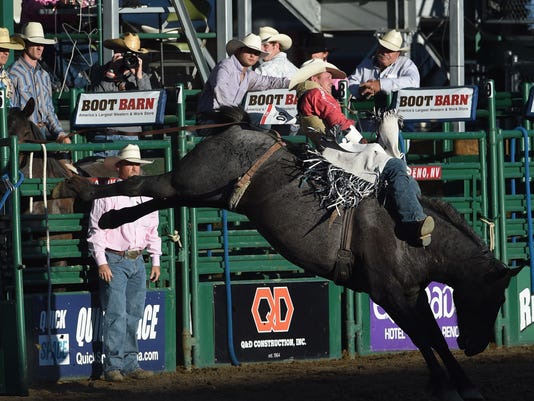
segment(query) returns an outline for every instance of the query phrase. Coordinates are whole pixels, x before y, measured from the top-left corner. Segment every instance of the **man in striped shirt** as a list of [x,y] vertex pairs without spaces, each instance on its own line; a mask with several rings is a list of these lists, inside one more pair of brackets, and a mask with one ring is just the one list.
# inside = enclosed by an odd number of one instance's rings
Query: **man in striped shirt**
[[30,22],[23,27],[21,36],[25,43],[24,51],[17,61],[16,60],[8,70],[14,90],[11,106],[23,108],[31,97],[36,100],[36,107],[29,119],[38,126],[44,139],[65,143],[71,142],[61,125],[55,111],[52,95],[52,88],[50,75],[39,64],[45,45],[56,43],[54,39],[45,39],[42,24],[36,22]]

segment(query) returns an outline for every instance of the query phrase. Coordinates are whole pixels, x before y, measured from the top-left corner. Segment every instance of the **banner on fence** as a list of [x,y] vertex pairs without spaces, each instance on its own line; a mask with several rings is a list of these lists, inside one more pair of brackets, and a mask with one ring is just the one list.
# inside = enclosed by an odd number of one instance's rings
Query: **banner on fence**
[[295,91],[289,91],[285,89],[274,89],[262,91],[248,92],[244,101],[244,108],[251,116],[252,120],[262,125],[266,125],[271,124],[275,125],[296,124],[297,120],[297,97]]
[[478,97],[478,87],[474,86],[464,86],[460,87],[400,89],[396,94],[393,103],[400,114],[405,121],[468,121],[476,119],[476,112]]
[[[45,295],[34,295],[31,300],[31,324],[30,331],[33,343],[37,346],[31,349],[30,364],[38,378],[44,379],[71,377],[90,377],[99,374],[102,368],[102,361],[105,356],[102,349],[102,319],[103,313],[100,307],[97,294],[85,293],[67,294],[53,294],[50,303]],[[143,318],[139,321],[138,332],[138,341],[139,349],[138,360],[141,367],[145,369],[160,371],[165,369],[165,295],[163,291],[149,291],[147,293]]]
[[120,126],[163,124],[166,99],[166,94],[165,90],[152,90],[150,91],[126,91],[99,93],[82,93],[79,98],[76,109],[74,123],[75,127]]
[[[371,351],[389,351],[412,350],[417,349],[413,343],[403,330],[396,325],[396,324],[383,309],[372,301],[370,301],[370,347]],[[453,300],[453,289],[446,285],[440,283],[432,282],[426,289],[429,304],[431,309],[445,339],[450,348],[458,349],[457,340],[459,333],[456,316],[455,306]]]

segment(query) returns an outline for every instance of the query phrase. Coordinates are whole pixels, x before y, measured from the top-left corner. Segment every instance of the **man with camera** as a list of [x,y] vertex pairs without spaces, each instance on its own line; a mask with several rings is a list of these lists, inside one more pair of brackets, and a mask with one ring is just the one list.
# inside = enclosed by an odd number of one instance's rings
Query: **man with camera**
[[[141,47],[139,36],[137,34],[127,32],[120,38],[104,40],[105,47],[114,51],[111,61],[103,66],[101,75],[96,83],[92,87],[92,92],[108,92],[141,90],[150,90],[152,89],[149,75],[142,71],[143,62],[139,55],[148,53],[148,50]],[[110,127],[106,128],[105,132],[99,133],[89,138],[93,142],[106,142],[122,140],[137,140],[136,132],[142,132],[141,126],[128,126],[126,127]],[[98,156],[115,156],[119,150],[107,150],[100,152],[94,152]]]

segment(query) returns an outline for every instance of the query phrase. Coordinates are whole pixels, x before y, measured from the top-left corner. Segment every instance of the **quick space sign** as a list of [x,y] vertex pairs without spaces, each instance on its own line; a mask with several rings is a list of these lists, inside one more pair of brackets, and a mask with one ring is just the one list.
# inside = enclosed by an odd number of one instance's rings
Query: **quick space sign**
[[154,90],[150,91],[128,91],[97,93],[81,93],[78,101],[75,116],[74,124],[76,127],[111,126],[121,126],[163,124],[166,99],[166,94],[165,90]]
[[[65,377],[88,377],[99,374],[104,356],[102,349],[102,311],[99,306],[98,295],[89,293],[78,293],[74,294],[53,294],[49,303],[46,295],[33,296],[30,300],[31,308],[31,339],[33,345],[30,349],[30,365],[38,378],[55,379]],[[139,361],[141,368],[159,371],[165,369],[165,309],[164,292],[150,290],[147,295],[143,317],[139,322],[138,329]]]
[[[371,351],[388,351],[415,350],[417,349],[413,343],[406,334],[389,316],[380,306],[370,300],[370,347]],[[432,282],[426,289],[429,305],[450,348],[459,349],[456,340],[459,335],[459,330],[457,325],[455,309],[453,301],[453,289],[446,285],[440,283]]]
[[[329,357],[329,314],[328,281],[319,282],[291,282],[271,284],[232,284],[232,323],[234,337],[233,341],[236,357],[241,362],[253,362],[289,359],[312,359]],[[213,290],[215,309],[215,362],[229,362],[226,310],[226,290],[224,285],[216,285]]]
[[394,103],[395,107],[404,120],[409,121],[468,121],[476,119],[476,112],[478,96],[478,86],[462,86],[463,87],[427,88],[401,89],[395,95]]

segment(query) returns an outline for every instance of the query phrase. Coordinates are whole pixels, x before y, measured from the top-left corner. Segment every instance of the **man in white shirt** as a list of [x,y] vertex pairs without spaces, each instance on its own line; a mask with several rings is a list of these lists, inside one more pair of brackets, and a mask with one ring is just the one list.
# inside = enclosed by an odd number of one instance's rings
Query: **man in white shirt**
[[348,76],[349,84],[349,91],[357,98],[371,98],[382,92],[386,94],[408,87],[413,88],[420,86],[420,76],[417,66],[407,57],[400,54],[410,49],[402,46],[403,39],[401,33],[395,30],[391,30],[378,39],[378,46],[373,57],[364,59],[356,68],[352,75]]
[[293,74],[297,71],[297,68],[287,57],[286,51],[292,46],[292,40],[288,35],[280,34],[275,28],[264,26],[266,27],[260,27],[259,33],[262,43],[262,50],[268,54],[260,59],[260,65],[254,70],[261,75],[291,78]]

